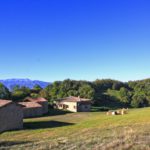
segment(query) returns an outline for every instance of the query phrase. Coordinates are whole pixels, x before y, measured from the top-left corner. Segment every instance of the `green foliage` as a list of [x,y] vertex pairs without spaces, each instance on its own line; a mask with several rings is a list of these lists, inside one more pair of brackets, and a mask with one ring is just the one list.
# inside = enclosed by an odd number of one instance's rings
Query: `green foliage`
[[131,81],[126,83],[114,80],[109,79],[101,80],[98,79],[92,82],[86,81],[79,81],[67,79],[63,81],[56,81],[45,88],[43,90],[39,85],[35,85],[33,89],[31,89],[24,87],[20,87],[17,85],[14,87],[11,93],[8,90],[4,85],[0,84],[0,98],[3,99],[7,99],[11,98],[15,101],[20,101],[26,97],[29,96],[34,98],[39,97],[43,97],[47,99],[52,104],[56,99],[72,96],[79,96],[83,98],[86,98],[94,100],[93,101],[94,106],[107,107],[115,108],[118,107],[145,107],[150,106],[150,79],[143,80],[139,81]]
[[94,89],[91,85],[91,83],[84,81],[78,81],[67,79],[61,82],[59,81],[54,82],[52,85],[50,85],[44,89],[40,92],[40,95],[47,98],[48,99],[50,100],[48,101],[58,100],[56,99],[72,96],[79,96],[85,98],[93,99],[94,95]]
[[[71,96],[79,96],[85,98],[93,99],[94,105],[96,106],[117,107],[142,107],[149,106],[150,104],[150,80],[145,80],[125,83],[118,81],[109,79],[101,80],[97,79],[97,80],[93,82],[83,81],[78,81],[67,79],[63,81],[62,82],[58,81],[55,82],[51,85],[44,89],[40,92],[40,95],[46,98],[50,101],[52,102],[60,98]],[[145,94],[144,98],[140,96],[136,97],[137,93],[142,93],[144,96]]]
[[79,95],[79,91],[77,90],[69,90],[67,93],[67,95],[74,96],[78,96]]
[[39,93],[43,90],[39,85],[35,85],[32,90],[31,88],[30,91],[30,97],[35,98],[39,97],[41,95]]
[[[95,89],[96,89],[95,95],[96,105],[102,105],[107,106],[115,100],[115,104],[116,106],[119,101],[120,103],[120,107],[145,107],[150,106],[150,79],[145,79],[147,80],[136,81],[132,82],[124,83],[118,81],[112,80],[104,81],[106,80],[98,80],[99,85],[98,83],[97,86],[94,81],[95,86],[96,85]],[[111,86],[112,84],[112,88]],[[109,102],[108,100],[109,98]]]
[[22,86],[24,87],[15,86],[13,89],[12,94],[11,92],[11,96],[12,100],[16,101],[20,101],[27,97],[28,96],[30,96],[30,89],[26,87]]
[[40,85],[36,85],[33,87],[33,91],[34,89],[37,93],[41,91],[42,89]]
[[91,99],[95,98],[94,97],[94,90],[91,86],[87,84],[83,84],[79,89],[80,98],[81,97]]
[[38,98],[39,96],[40,95],[36,93],[32,93],[31,92],[30,97],[34,98]]
[[113,83],[112,88],[114,90],[120,90],[120,88],[127,86],[125,85],[127,84],[117,81]]
[[0,84],[0,99],[9,99],[10,97],[10,93],[8,89],[1,83]]
[[97,80],[93,82],[95,89],[96,92],[103,91],[105,91],[110,88],[112,89],[113,83],[117,81],[115,81],[110,79],[107,79],[103,80],[105,79],[101,80],[97,79]]
[[99,112],[104,111],[105,112],[110,110],[110,108],[108,107],[102,106],[104,107],[92,107],[91,111],[94,112],[98,112],[101,111]]
[[119,89],[121,90],[119,91],[121,102],[125,103],[129,103],[130,101],[130,95],[128,89],[127,89],[123,87]]
[[131,104],[131,106],[136,108],[140,107],[144,107],[148,105],[148,102],[145,96],[146,95],[139,94],[135,94],[132,99]]

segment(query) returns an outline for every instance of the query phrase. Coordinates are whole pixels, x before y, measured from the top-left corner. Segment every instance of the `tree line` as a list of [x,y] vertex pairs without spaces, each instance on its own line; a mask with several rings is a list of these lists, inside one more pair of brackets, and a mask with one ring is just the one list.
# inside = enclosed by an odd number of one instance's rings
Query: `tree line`
[[134,108],[142,107],[146,107],[150,106],[150,79],[141,80],[137,81],[122,82],[114,80],[108,79],[104,79],[100,80],[98,79],[92,82],[86,81],[79,81],[67,79],[63,81],[56,81],[44,88],[42,88],[38,85],[35,85],[33,89],[30,89],[26,87],[21,87],[17,85],[13,87],[14,88],[10,91],[2,84],[0,82],[0,98],[3,99],[11,99],[14,101],[21,101],[25,98],[27,97],[31,97],[35,98],[38,97],[42,97],[46,98],[49,102],[51,104],[53,104],[53,101],[57,100],[57,99],[66,97],[71,96],[79,96],[83,98],[92,99],[92,104],[95,106],[116,107],[136,107]]

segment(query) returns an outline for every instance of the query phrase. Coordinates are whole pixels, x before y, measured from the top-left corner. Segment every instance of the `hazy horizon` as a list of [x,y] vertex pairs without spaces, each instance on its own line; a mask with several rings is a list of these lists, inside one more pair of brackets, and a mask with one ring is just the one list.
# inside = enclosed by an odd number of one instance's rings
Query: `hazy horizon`
[[102,80],[109,79],[123,82],[136,81],[145,80],[146,79],[150,79],[150,78],[144,78],[140,79],[132,80],[125,81],[111,78],[97,78],[94,80],[92,80],[78,79],[66,78],[61,80],[57,79],[59,80],[50,81],[52,80],[44,80],[38,79],[24,78],[5,78],[7,79],[3,78],[5,79],[0,79],[1,80],[25,80],[38,81],[46,82],[51,83],[57,81],[63,81],[68,79],[73,80],[80,81],[81,80],[82,81],[83,80],[92,82],[98,79],[98,80]]

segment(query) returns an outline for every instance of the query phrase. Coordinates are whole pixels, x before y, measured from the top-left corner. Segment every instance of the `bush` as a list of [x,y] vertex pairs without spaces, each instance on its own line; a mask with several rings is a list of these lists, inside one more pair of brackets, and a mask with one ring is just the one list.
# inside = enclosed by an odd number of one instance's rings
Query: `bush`
[[110,110],[110,108],[108,107],[102,106],[104,107],[92,107],[91,111],[92,109],[92,113],[93,112],[106,111]]

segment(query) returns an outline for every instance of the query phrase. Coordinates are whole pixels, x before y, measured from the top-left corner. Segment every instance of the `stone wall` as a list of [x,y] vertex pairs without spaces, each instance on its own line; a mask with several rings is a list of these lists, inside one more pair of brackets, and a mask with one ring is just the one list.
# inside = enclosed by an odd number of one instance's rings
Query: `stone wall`
[[81,112],[90,112],[91,110],[91,104],[87,104],[89,103],[85,104],[80,103],[76,104],[79,106],[77,108],[79,109],[76,111]]
[[[58,104],[57,107],[58,109],[62,109],[67,110],[73,112],[77,112],[77,103],[75,102],[63,102],[63,104]],[[64,105],[68,106],[69,107],[64,107]]]
[[42,105],[43,110],[43,114],[47,114],[48,112],[48,101],[42,101],[44,102],[40,101],[42,102],[37,102]]
[[43,114],[43,108],[41,107],[29,108],[25,107],[21,109],[23,109],[23,114],[24,118],[37,117],[44,115]]
[[23,113],[22,108],[14,103],[10,103],[12,104],[9,104],[5,106],[0,108],[0,132],[6,131],[9,130],[22,129],[23,127]]

